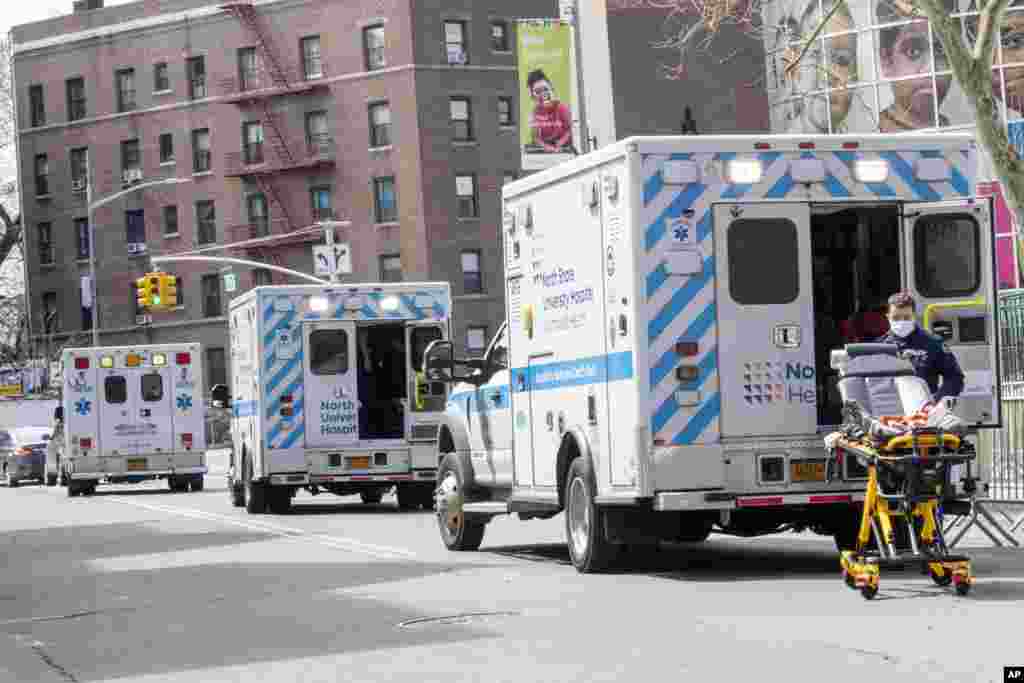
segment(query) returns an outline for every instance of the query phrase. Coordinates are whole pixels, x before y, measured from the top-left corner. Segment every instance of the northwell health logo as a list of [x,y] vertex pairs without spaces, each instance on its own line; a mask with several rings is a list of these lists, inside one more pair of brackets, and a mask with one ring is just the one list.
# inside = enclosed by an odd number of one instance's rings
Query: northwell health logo
[[816,403],[815,370],[813,366],[797,362],[765,361],[752,361],[744,363],[743,385],[745,402],[749,405],[758,406],[781,403]]

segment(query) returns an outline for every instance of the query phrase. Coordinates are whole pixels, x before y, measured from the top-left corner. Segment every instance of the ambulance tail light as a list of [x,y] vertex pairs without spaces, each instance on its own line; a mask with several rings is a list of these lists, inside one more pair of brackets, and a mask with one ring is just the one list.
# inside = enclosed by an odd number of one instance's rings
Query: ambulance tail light
[[182,446],[187,450],[191,450],[193,443],[193,437],[192,433],[183,433],[181,436]]
[[771,144],[764,142],[759,142],[754,144],[754,150],[771,150]]
[[842,149],[857,149],[860,147],[860,143],[855,141],[847,142],[842,143]]
[[190,353],[186,352],[180,352],[175,355],[177,365],[189,365],[191,361],[191,357]]
[[675,347],[676,354],[681,357],[693,357],[698,355],[699,351],[699,344],[695,341],[677,341]]
[[76,357],[74,361],[74,366],[76,370],[84,370],[90,368],[90,361],[88,357]]
[[888,164],[884,159],[859,159],[854,162],[853,169],[854,176],[858,182],[865,183],[880,183],[885,181],[888,176],[889,169]]
[[84,437],[79,440],[79,445],[82,450],[88,450],[92,448],[92,439],[89,437]]
[[811,142],[802,142],[798,144],[798,148],[803,150],[810,149],[815,149],[815,143]]

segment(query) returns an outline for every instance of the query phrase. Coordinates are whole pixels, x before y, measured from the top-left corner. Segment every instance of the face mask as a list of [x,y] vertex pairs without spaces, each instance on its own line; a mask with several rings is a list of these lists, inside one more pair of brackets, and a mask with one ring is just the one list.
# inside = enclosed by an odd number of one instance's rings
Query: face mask
[[914,330],[917,324],[913,321],[902,320],[900,321],[890,321],[891,331],[898,336],[904,338],[910,335]]

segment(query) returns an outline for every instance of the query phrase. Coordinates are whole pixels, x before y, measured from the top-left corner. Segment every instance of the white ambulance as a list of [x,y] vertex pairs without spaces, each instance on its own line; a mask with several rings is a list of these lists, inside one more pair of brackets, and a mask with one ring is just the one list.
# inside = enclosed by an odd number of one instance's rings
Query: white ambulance
[[700,136],[632,138],[504,186],[503,242],[508,319],[481,359],[454,359],[450,344],[435,343],[425,356],[430,380],[454,382],[439,436],[438,520],[443,540],[450,549],[476,549],[492,516],[516,512],[523,519],[551,517],[564,510],[571,557],[580,572],[606,568],[623,545],[663,539],[700,541],[713,530],[745,537],[807,527],[849,545],[856,531],[866,472],[848,459],[838,471],[826,458],[822,438],[841,422],[841,405],[828,352],[843,345],[858,316],[878,318],[889,295],[903,289],[914,293],[923,325],[943,338],[967,375],[957,412],[980,428],[999,425],[993,241],[988,200],[974,197],[977,150],[969,136]]
[[213,393],[213,404],[232,403],[232,455],[228,481],[233,503],[254,513],[287,511],[297,490],[326,491],[339,495],[360,494],[365,503],[379,503],[384,493],[395,486],[400,509],[432,506],[437,464],[435,443],[439,418],[444,409],[446,390],[444,383],[424,384],[415,371],[429,342],[448,338],[451,299],[449,283],[402,283],[390,284],[272,286],[255,288],[232,301],[229,313],[231,385]]
[[171,491],[201,491],[207,471],[205,453],[205,411],[201,346],[195,342],[137,347],[98,347],[65,349],[62,354],[63,382],[62,395],[47,464],[58,471],[60,484],[67,487],[68,496],[93,494],[98,483],[137,482],[154,479],[167,479]]

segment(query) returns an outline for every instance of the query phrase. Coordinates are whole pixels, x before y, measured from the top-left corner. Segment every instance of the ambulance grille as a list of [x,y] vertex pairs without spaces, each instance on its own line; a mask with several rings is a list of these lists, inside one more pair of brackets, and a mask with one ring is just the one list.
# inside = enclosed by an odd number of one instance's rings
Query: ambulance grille
[[414,424],[411,429],[410,440],[413,441],[436,441],[438,429],[438,424]]

